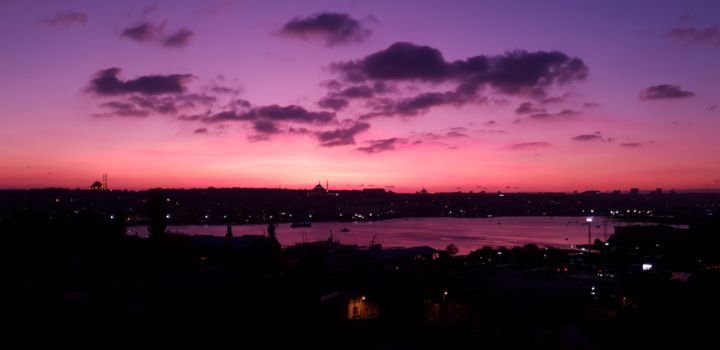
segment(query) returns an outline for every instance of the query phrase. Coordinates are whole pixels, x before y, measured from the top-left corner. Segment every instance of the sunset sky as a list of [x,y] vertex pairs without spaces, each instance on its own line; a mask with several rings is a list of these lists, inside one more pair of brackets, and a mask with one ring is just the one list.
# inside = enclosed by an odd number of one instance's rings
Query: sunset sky
[[720,189],[720,1],[704,1],[232,1],[0,1],[0,9],[0,188],[86,187],[106,172],[112,189],[142,189],[156,187],[260,187],[307,188],[328,180],[331,188],[350,189],[381,187],[400,192],[431,191],[573,191],[641,188]]

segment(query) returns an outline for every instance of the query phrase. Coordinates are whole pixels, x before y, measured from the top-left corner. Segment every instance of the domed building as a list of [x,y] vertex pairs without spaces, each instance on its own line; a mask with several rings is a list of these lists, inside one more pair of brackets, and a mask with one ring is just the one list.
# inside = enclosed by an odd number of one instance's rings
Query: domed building
[[102,181],[96,181],[92,183],[89,187],[90,190],[101,191],[108,191],[109,189],[107,183],[107,174],[103,174]]
[[328,194],[328,190],[322,186],[320,182],[312,189],[313,190],[308,191],[308,195],[311,196],[324,196]]

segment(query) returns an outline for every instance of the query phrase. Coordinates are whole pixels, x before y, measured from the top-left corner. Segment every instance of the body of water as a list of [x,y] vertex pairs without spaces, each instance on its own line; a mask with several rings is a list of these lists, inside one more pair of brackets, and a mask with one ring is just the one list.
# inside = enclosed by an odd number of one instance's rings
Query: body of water
[[[277,236],[281,244],[286,246],[304,242],[309,242],[328,239],[331,234],[333,239],[344,244],[355,244],[367,247],[373,240],[385,247],[406,247],[426,245],[439,249],[443,249],[452,243],[459,247],[461,255],[486,246],[510,248],[532,243],[542,246],[550,246],[560,248],[571,248],[576,245],[588,243],[588,224],[585,217],[542,217],[450,218],[408,218],[387,220],[372,222],[314,222],[311,227],[291,228],[289,223],[277,224]],[[184,225],[168,227],[170,232],[192,235],[207,235],[224,236],[226,232],[226,225]],[[613,233],[615,225],[633,225],[640,224],[617,221],[610,218],[595,217],[590,227],[593,242],[597,238],[604,240]],[[250,234],[266,234],[267,225],[233,225],[232,229],[235,236]],[[143,226],[128,227],[128,234],[132,235],[147,236],[147,228]]]

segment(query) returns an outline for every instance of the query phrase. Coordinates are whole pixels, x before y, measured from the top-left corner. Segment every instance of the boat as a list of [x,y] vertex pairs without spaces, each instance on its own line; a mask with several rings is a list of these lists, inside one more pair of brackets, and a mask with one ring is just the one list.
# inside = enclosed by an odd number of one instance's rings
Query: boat
[[339,231],[344,232],[349,232],[350,230],[346,228],[343,228]]
[[295,222],[291,223],[290,227],[293,228],[311,227],[311,222],[307,221],[303,222]]

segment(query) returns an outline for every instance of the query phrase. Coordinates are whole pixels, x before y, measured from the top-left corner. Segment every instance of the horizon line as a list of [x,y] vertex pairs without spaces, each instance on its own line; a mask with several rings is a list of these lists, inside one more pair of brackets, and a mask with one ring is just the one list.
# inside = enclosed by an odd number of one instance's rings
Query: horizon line
[[[480,193],[502,193],[525,194],[579,194],[593,192],[607,193],[611,194],[615,191],[621,191],[622,194],[629,194],[630,190],[597,190],[593,189],[562,191],[530,191],[496,190],[464,191],[460,190],[454,191],[440,191],[436,192],[430,191],[425,188],[412,192],[404,192],[396,191],[382,187],[367,187],[358,189],[347,189],[333,190],[328,192],[357,191],[362,191],[366,189],[381,189],[387,192],[399,194],[415,194],[420,192],[424,189],[430,194],[457,193],[477,194]],[[158,190],[227,190],[231,189],[254,190],[276,190],[299,191],[307,191],[312,188],[263,187],[218,187],[210,186],[208,187],[152,187],[140,189],[119,188],[115,189],[109,189],[106,191],[117,191],[140,192]],[[95,191],[88,188],[74,187],[0,187],[0,191],[17,191],[66,190]],[[671,188],[669,189],[661,188],[663,194],[668,194],[672,191],[688,194],[693,193],[720,193],[720,188]],[[640,193],[655,193],[658,188],[651,188],[647,189],[636,187]]]

